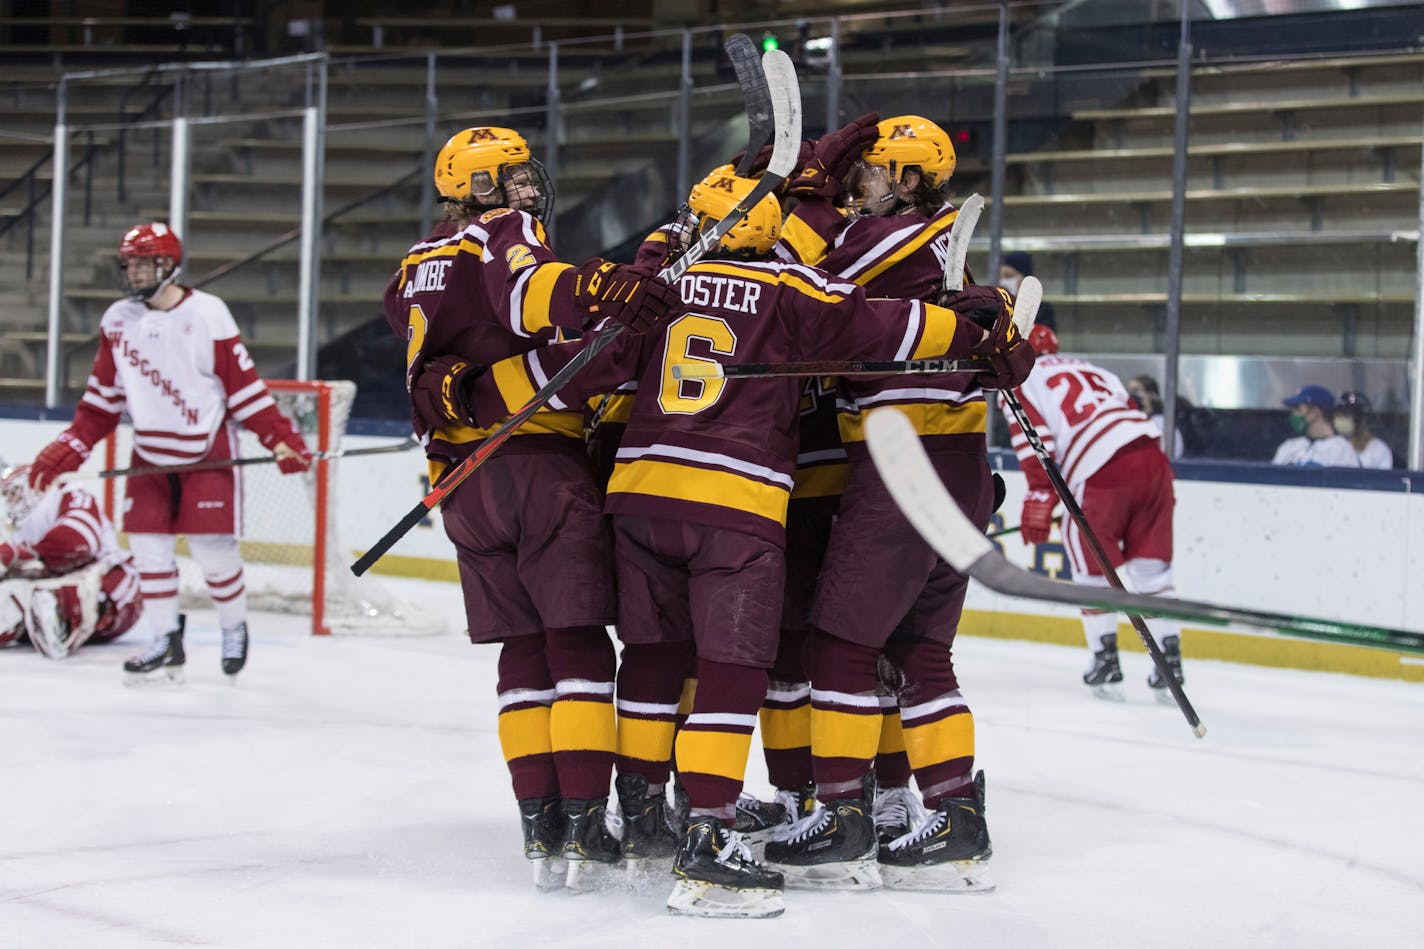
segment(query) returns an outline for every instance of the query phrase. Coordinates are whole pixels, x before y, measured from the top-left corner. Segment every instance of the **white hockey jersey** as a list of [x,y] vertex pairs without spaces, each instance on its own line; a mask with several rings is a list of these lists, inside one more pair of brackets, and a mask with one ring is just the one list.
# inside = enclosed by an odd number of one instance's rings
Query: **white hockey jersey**
[[241,340],[234,319],[221,299],[198,290],[188,290],[184,298],[172,310],[153,310],[140,301],[125,298],[111,305],[102,317],[100,346],[71,433],[91,447],[111,431],[126,408],[134,425],[134,452],[149,463],[170,466],[204,459],[229,417],[256,432],[268,449],[291,431],[291,423],[281,414]]
[[[1029,418],[1075,494],[1079,494],[1081,485],[1125,446],[1143,437],[1160,439],[1160,430],[1139,410],[1116,375],[1081,359],[1060,355],[1039,356],[1029,377],[1018,390],[1019,398]],[[1014,448],[1031,489],[1050,490],[1051,485],[1020,426],[1005,407]]]
[[1348,439],[1339,435],[1332,435],[1317,439],[1301,436],[1288,439],[1279,446],[1271,464],[1302,467],[1340,467],[1361,468],[1361,460]]
[[129,554],[120,547],[113,524],[102,512],[96,499],[86,491],[76,486],[46,492],[29,513],[15,525],[15,537],[38,556],[48,573],[59,574],[66,573],[96,560],[108,564],[115,564],[129,559]]

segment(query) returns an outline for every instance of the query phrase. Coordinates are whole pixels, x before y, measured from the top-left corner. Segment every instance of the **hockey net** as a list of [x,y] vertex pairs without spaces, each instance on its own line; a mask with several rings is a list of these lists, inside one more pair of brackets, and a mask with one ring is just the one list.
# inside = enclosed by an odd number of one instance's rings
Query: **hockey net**
[[[383,635],[432,635],[446,631],[445,620],[410,597],[399,596],[391,585],[369,575],[357,580],[348,569],[354,552],[342,539],[338,482],[343,465],[359,463],[359,459],[319,458],[305,474],[282,475],[275,464],[241,466],[242,506],[241,546],[249,610],[310,613],[312,634]],[[351,381],[316,381],[266,380],[282,412],[295,423],[311,451],[328,454],[341,452],[357,387]],[[180,544],[180,585],[185,606],[201,607],[208,604],[206,584],[196,563],[184,555],[186,544]],[[239,457],[270,457],[254,434],[239,426]],[[112,483],[105,505],[113,511],[113,497],[123,498],[123,486]],[[120,453],[110,440],[111,468]]]

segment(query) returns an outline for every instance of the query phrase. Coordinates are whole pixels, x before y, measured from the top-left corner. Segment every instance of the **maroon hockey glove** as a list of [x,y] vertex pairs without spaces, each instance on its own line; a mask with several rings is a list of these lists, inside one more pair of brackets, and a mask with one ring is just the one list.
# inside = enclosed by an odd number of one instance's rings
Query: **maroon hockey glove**
[[1025,496],[1021,513],[1020,534],[1025,544],[1040,544],[1048,542],[1053,522],[1053,513],[1057,503],[1057,497],[1053,492],[1044,490],[1029,490]]
[[1012,389],[1021,384],[1031,372],[1036,358],[1035,352],[1027,340],[1019,334],[1012,320],[1013,308],[1011,295],[1001,288],[993,288],[995,293],[999,294],[1004,303],[996,321],[985,337],[973,350],[973,354],[989,360],[991,369],[977,374],[974,378],[975,385],[990,389]]
[[843,128],[828,133],[816,142],[811,157],[792,179],[788,189],[789,193],[798,197],[833,198],[840,192],[842,181],[853,165],[878,138],[878,114],[872,112],[857,118]]
[[622,324],[633,334],[645,334],[664,323],[676,306],[680,304],[680,296],[677,290],[657,277],[656,273],[648,267],[619,264],[595,258],[577,268],[574,291],[576,304],[587,309],[590,325],[607,318]]
[[299,433],[293,430],[284,435],[273,439],[267,444],[265,439],[264,445],[273,451],[279,471],[283,474],[294,474],[303,472],[309,469],[313,460],[313,456]]
[[67,431],[62,433],[52,442],[43,448],[32,464],[29,474],[29,483],[32,488],[42,491],[46,489],[58,475],[75,470],[86,460],[90,453],[91,447]]
[[939,296],[938,305],[952,309],[958,318],[969,320],[986,331],[992,331],[1006,313],[1011,320],[1013,311],[1012,298],[1000,288],[981,285],[969,285],[958,291],[947,291]]
[[411,385],[410,394],[412,405],[418,417],[432,430],[454,423],[478,428],[469,403],[469,386],[486,368],[457,355],[446,355],[426,362],[422,371]]
[[[773,145],[766,145],[761,148],[754,159],[748,172],[748,177],[756,177],[764,173],[768,166],[774,149]],[[795,168],[799,169],[803,168],[811,161],[816,141],[812,140],[803,140],[800,145]],[[739,166],[745,154],[744,150],[729,158],[728,163],[735,169]]]

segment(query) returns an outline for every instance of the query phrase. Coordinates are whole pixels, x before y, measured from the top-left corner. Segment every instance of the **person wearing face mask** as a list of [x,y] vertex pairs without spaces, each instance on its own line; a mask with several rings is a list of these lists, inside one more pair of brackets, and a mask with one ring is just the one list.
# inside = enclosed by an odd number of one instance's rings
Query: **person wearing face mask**
[[1335,409],[1335,401],[1328,389],[1318,385],[1306,385],[1297,393],[1283,400],[1283,404],[1292,410],[1288,419],[1295,436],[1283,442],[1276,451],[1272,464],[1305,467],[1361,467],[1360,460],[1351,442],[1337,433],[1330,420],[1330,413]]
[[[1032,256],[1026,252],[1009,252],[1004,255],[1000,265],[998,285],[1016,296],[1023,278],[1034,275]],[[1035,325],[1045,326],[1057,332],[1056,315],[1052,304],[1045,300],[1040,305]]]
[[[1161,432],[1163,427],[1163,403],[1157,381],[1152,376],[1144,374],[1132,378],[1126,385],[1127,391],[1137,406]],[[1180,427],[1174,430],[1174,443],[1172,457],[1177,458],[1182,456],[1184,449],[1184,441]],[[1181,421],[1179,413],[1179,426]]]
[[1338,434],[1349,440],[1356,453],[1363,468],[1387,470],[1393,467],[1393,455],[1388,445],[1374,434],[1369,425],[1371,404],[1366,396],[1357,392],[1343,392],[1340,397],[1332,415],[1333,426]]

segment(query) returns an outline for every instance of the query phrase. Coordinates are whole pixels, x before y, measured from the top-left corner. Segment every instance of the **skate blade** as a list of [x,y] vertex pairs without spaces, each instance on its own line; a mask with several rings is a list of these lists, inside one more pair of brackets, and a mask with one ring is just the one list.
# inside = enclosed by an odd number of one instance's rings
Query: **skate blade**
[[880,888],[883,882],[880,865],[875,855],[863,859],[815,865],[791,865],[768,861],[767,866],[782,873],[788,888],[839,890],[872,890]]
[[184,666],[163,666],[149,672],[124,672],[124,681],[126,686],[143,688],[176,685],[180,685],[185,681]]
[[609,889],[622,882],[622,875],[616,863],[611,864],[592,860],[566,860],[567,866],[564,884],[571,893],[588,893]]
[[677,880],[666,904],[670,914],[711,918],[773,918],[782,915],[786,908],[781,890],[766,888],[734,889],[700,881]]
[[1126,697],[1122,682],[1114,682],[1090,686],[1094,697],[1107,701],[1118,702],[1126,702]]
[[660,892],[665,886],[671,874],[673,859],[671,856],[663,858],[627,858],[623,860],[625,882],[628,888],[636,892]]
[[560,857],[534,859],[530,860],[534,883],[539,890],[548,891],[555,891],[564,889],[566,885],[567,866],[565,860]]
[[884,885],[886,889],[971,894],[990,893],[996,889],[996,883],[988,873],[984,864],[979,861],[960,861],[934,865],[911,867],[903,867],[881,864],[880,869]]

